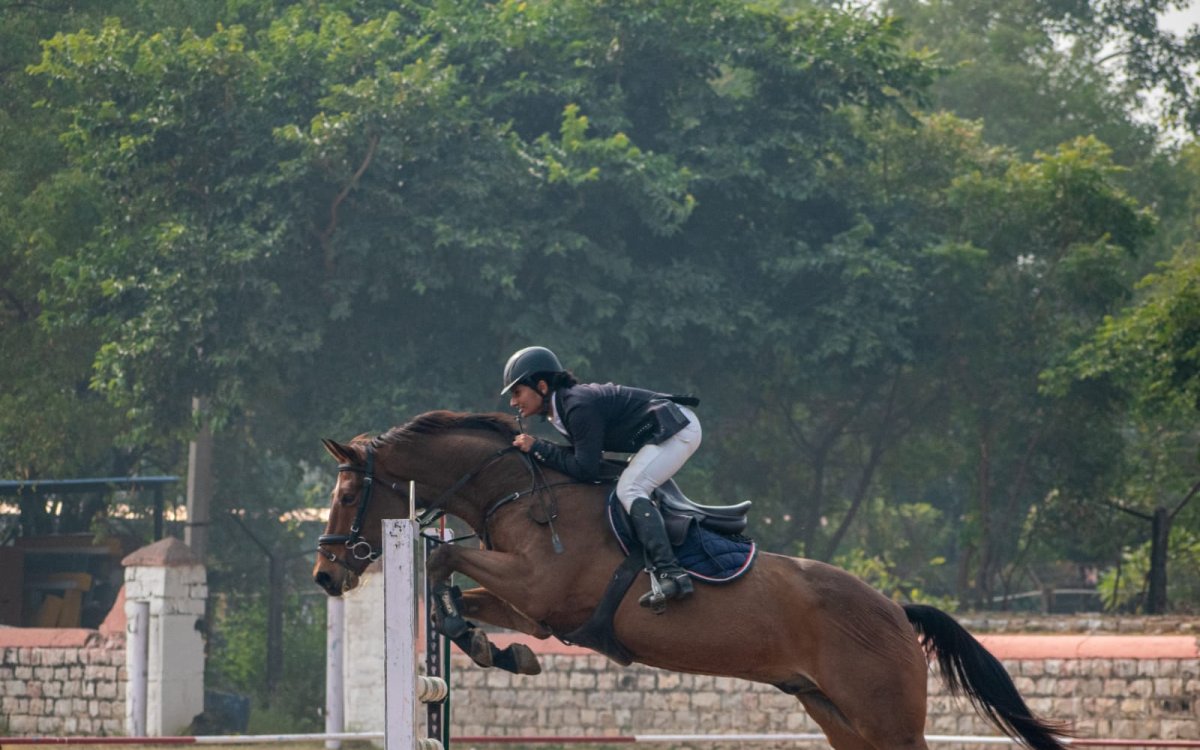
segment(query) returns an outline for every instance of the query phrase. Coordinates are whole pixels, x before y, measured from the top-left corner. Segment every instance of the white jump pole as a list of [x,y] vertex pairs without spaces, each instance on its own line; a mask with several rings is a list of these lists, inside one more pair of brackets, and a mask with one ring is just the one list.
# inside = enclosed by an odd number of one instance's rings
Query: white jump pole
[[[325,734],[338,735],[344,732],[344,679],[345,611],[344,600],[340,597],[326,597],[327,615],[326,631],[327,637]],[[326,750],[338,750],[341,746],[341,740],[331,739],[325,742]]]
[[418,675],[417,656],[417,600],[415,552],[419,529],[419,523],[411,518],[383,520],[385,676],[385,750],[443,750],[440,740],[419,736],[417,730],[417,704],[444,700],[448,691],[446,681],[440,678]]
[[416,716],[417,701],[414,682],[417,674],[416,651],[416,620],[414,544],[418,529],[416,522],[410,519],[390,519],[383,521],[385,574],[384,581],[385,693],[385,750],[413,750],[417,747]]

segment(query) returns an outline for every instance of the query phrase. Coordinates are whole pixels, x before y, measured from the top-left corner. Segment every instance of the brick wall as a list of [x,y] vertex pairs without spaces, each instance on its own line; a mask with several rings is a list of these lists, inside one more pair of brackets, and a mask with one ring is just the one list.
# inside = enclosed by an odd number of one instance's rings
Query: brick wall
[[[781,733],[820,732],[796,700],[770,687],[728,678],[677,674],[637,665],[621,668],[602,657],[552,644],[540,644],[543,675],[521,676],[477,668],[457,652],[452,658],[452,731],[455,736],[534,735]],[[1079,737],[1200,739],[1200,655],[1194,635],[1136,636],[1084,634],[1033,636],[1026,635],[980,636],[987,648],[1000,657],[1031,709],[1045,717],[1071,720]],[[965,700],[949,697],[937,672],[930,672],[927,733],[942,735],[997,735],[997,730],[977,715]],[[696,747],[719,747],[707,742]],[[511,639],[496,637],[498,644]]]
[[80,629],[29,629],[7,628],[0,630],[0,735],[118,735],[123,733],[125,721],[125,640],[123,634]]

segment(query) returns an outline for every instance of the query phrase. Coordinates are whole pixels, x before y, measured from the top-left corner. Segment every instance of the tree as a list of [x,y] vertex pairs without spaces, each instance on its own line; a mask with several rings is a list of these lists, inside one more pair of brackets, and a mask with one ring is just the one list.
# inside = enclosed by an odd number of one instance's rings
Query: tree
[[[1196,480],[1196,442],[1190,418],[1182,416],[1193,412],[1200,404],[1196,343],[1199,338],[1200,265],[1195,259],[1195,239],[1181,243],[1175,259],[1141,281],[1141,299],[1119,315],[1108,317],[1089,342],[1083,342],[1052,384],[1059,389],[1065,387],[1062,379],[1103,383],[1120,391],[1132,449],[1131,470],[1112,507],[1151,524],[1146,611],[1159,614],[1167,609],[1167,551],[1173,523],[1181,513],[1187,513],[1200,485]],[[1190,147],[1183,152],[1191,156],[1195,147]]]
[[948,72],[932,89],[935,105],[964,117],[984,120],[987,139],[1020,148],[1025,154],[1084,135],[1095,135],[1114,149],[1118,163],[1128,165],[1149,157],[1158,127],[1138,122],[1136,110],[1149,105],[1148,92],[1162,91],[1163,119],[1196,132],[1200,107],[1193,71],[1200,54],[1200,29],[1192,29],[1183,39],[1159,28],[1157,20],[1164,13],[1189,5],[1185,0],[1159,0],[1131,3],[1120,0],[1066,0],[1051,2],[1028,0],[889,0],[882,5],[911,28],[913,44],[933,48]]
[[[534,339],[569,352],[570,365],[651,383],[669,364],[680,390],[703,384],[718,415],[724,382],[708,365],[717,357],[755,357],[766,332],[745,336],[748,325],[789,307],[797,291],[852,280],[858,248],[838,258],[843,237],[855,225],[824,178],[836,165],[862,158],[853,112],[895,108],[929,76],[921,60],[900,51],[897,30],[876,20],[823,12],[784,18],[729,1],[603,6],[583,2],[403,4],[385,9],[354,3],[309,3],[279,9],[242,4],[247,21],[201,30],[184,25],[147,29],[119,19],[51,39],[34,69],[65,145],[60,177],[72,176],[88,192],[91,221],[36,267],[47,290],[40,318],[52,333],[88,329],[95,338],[91,388],[119,410],[124,441],[141,448],[176,445],[196,429],[188,408],[191,396],[206,396],[214,406],[218,459],[217,516],[233,509],[269,550],[287,545],[268,520],[309,501],[289,478],[261,493],[255,479],[318,457],[316,436],[380,429],[432,407],[488,408],[496,404],[494,374],[506,353]],[[853,290],[833,289],[824,316],[855,337]],[[819,339],[820,330],[796,310],[779,353]],[[816,255],[836,258],[827,272]]]

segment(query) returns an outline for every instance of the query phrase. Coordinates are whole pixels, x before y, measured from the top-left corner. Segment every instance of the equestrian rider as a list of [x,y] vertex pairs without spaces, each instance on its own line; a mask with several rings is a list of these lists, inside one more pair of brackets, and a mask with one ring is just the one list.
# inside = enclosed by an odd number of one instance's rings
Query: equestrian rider
[[[677,562],[658,508],[650,500],[653,490],[667,481],[683,466],[701,443],[701,426],[691,407],[699,403],[696,399],[613,384],[579,383],[575,376],[563,367],[555,354],[545,347],[533,346],[516,351],[505,365],[501,395],[510,394],[510,404],[524,418],[540,413],[570,442],[566,447],[522,433],[516,436],[512,444],[544,464],[578,480],[593,481],[599,478],[603,451],[634,453],[618,481],[615,494],[628,514],[666,599],[684,599],[694,591],[690,576]],[[649,592],[638,601],[643,606],[653,606]]]

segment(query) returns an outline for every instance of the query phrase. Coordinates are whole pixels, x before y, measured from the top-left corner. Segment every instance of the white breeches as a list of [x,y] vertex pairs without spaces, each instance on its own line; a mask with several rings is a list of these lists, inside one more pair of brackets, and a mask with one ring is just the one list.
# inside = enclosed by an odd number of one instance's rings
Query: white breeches
[[650,498],[653,491],[672,477],[686,462],[700,445],[702,434],[700,423],[694,412],[689,408],[681,406],[681,410],[689,420],[689,424],[677,433],[660,444],[643,446],[632,458],[620,476],[616,489],[618,499],[628,513],[632,500],[641,497]]

